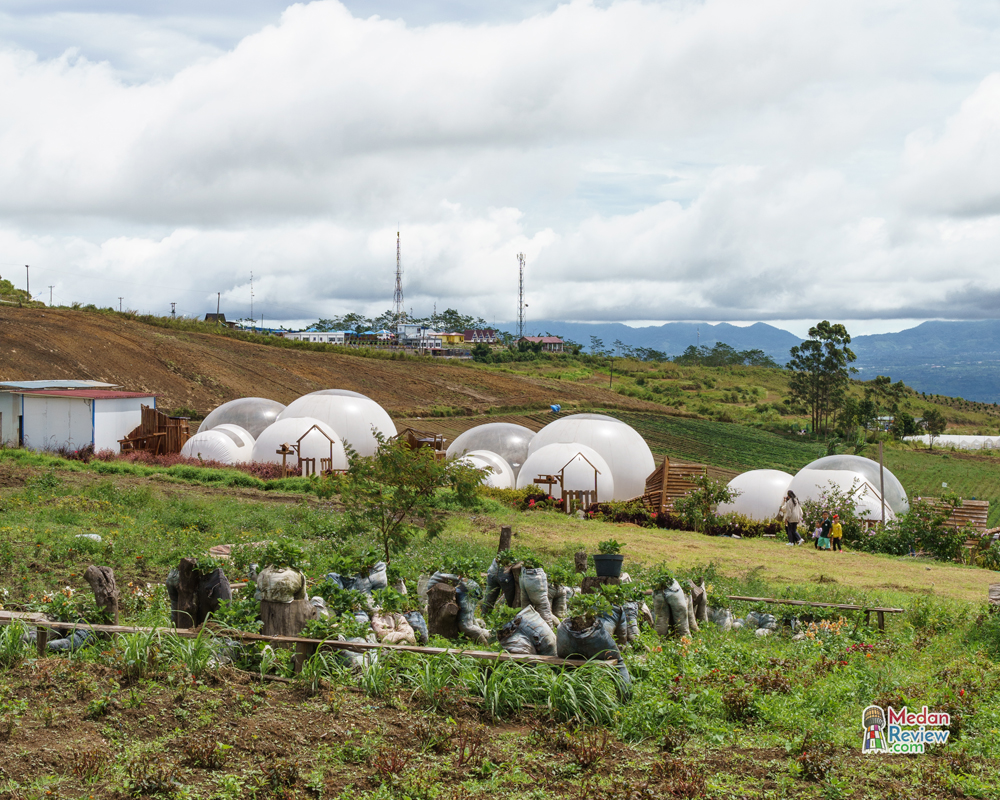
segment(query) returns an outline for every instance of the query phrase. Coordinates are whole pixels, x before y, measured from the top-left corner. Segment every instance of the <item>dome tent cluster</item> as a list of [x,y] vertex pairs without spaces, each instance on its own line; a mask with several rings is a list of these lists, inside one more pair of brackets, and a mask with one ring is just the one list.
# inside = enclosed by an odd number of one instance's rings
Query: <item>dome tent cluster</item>
[[523,488],[536,483],[542,476],[559,476],[561,484],[552,484],[552,494],[562,500],[564,492],[596,490],[599,501],[627,500],[644,494],[646,477],[656,468],[649,446],[632,427],[612,417],[598,414],[576,414],[556,419],[535,434],[525,427],[508,423],[485,423],[458,436],[448,449],[448,456],[461,458],[473,466],[485,467],[485,454],[491,454],[503,463],[483,481],[499,488]]
[[325,389],[302,396],[287,406],[266,398],[242,398],[225,403],[211,412],[202,423],[197,434],[188,440],[181,452],[182,456],[230,464],[250,462],[282,463],[281,448],[285,445],[297,445],[299,459],[316,459],[316,464],[329,458],[331,470],[343,470],[348,467],[347,446],[363,456],[373,455],[379,445],[374,430],[388,439],[398,432],[387,412],[375,401],[357,392],[339,389]]
[[909,502],[903,486],[891,472],[883,467],[880,479],[880,464],[867,458],[845,454],[824,457],[810,463],[793,475],[777,470],[763,469],[742,473],[729,481],[729,488],[739,492],[733,500],[718,506],[718,514],[738,513],[760,521],[774,519],[787,492],[791,489],[800,501],[819,501],[834,487],[852,499],[858,516],[873,519],[881,519],[883,499],[879,486],[884,486],[885,515],[887,520],[909,511]]

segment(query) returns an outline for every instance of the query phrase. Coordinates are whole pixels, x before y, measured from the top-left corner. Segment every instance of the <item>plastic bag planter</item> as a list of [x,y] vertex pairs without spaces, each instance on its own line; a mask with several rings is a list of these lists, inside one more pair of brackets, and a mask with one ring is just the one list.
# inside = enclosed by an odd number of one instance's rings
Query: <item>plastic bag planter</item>
[[730,631],[733,627],[733,615],[730,609],[719,608],[719,609],[708,607],[707,612],[708,620],[713,621],[722,631]]
[[653,609],[655,620],[655,630],[662,636],[690,636],[690,630],[688,615],[688,606],[686,597],[679,583],[675,579],[669,588],[663,589],[655,589],[653,593]]
[[613,606],[611,612],[602,614],[599,619],[604,625],[607,631],[611,634],[618,645],[624,645],[628,643],[627,624],[627,619],[623,607],[619,606]]
[[571,587],[561,586],[553,586],[550,582],[548,590],[548,594],[550,602],[552,615],[556,619],[560,620],[568,616],[568,602],[575,594],[578,590]]
[[475,611],[477,602],[482,593],[478,584],[470,579],[465,579],[460,576],[448,573],[436,572],[427,582],[427,592],[440,583],[445,583],[455,588],[455,598],[459,609],[457,623],[458,630],[474,642],[485,644],[489,638],[489,631],[479,624],[475,617]]
[[388,644],[416,644],[416,638],[414,630],[404,616],[400,613],[391,613],[383,612],[374,614],[371,620],[371,626],[379,641]]
[[502,567],[495,558],[487,572],[486,585],[486,594],[482,604],[483,612],[488,613],[492,611],[501,597],[511,606],[514,596],[514,581],[511,569]]
[[520,576],[520,586],[522,594],[522,602],[530,603],[539,613],[549,626],[555,625],[552,615],[552,611],[548,594],[548,583],[546,574],[542,568],[522,568]]
[[575,617],[561,621],[556,633],[557,655],[561,658],[581,657],[588,660],[595,659],[605,661],[614,660],[621,680],[620,692],[624,696],[628,691],[631,681],[630,675],[612,635],[605,626],[604,621],[598,618],[589,626],[577,631],[579,624],[574,622]]
[[262,600],[277,603],[290,603],[296,600],[306,600],[306,580],[304,574],[297,570],[286,568],[276,568],[268,565],[257,577],[257,587],[260,592]]
[[628,642],[636,641],[639,638],[640,632],[639,618],[640,610],[638,602],[625,602],[622,607],[625,616],[626,624],[626,637]]
[[326,574],[326,579],[344,590],[357,590],[369,596],[375,590],[388,588],[387,567],[385,562],[378,561],[366,575],[346,576],[331,572]]
[[429,633],[424,615],[419,611],[411,611],[404,614],[404,615],[414,632],[419,644],[426,644],[429,639]]
[[557,651],[556,635],[535,608],[529,606],[522,610],[515,618],[498,630],[497,639],[502,648],[509,653],[552,656],[556,655]]

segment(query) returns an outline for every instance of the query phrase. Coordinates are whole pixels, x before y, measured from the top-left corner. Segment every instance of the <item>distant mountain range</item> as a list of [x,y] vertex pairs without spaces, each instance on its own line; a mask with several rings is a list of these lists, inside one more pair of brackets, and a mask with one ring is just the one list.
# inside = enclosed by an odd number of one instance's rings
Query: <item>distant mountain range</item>
[[[897,333],[853,337],[851,346],[857,356],[858,377],[866,381],[878,375],[889,375],[894,381],[901,380],[918,391],[984,402],[1000,402],[1000,319],[964,322],[930,321]],[[673,356],[680,355],[690,345],[707,345],[722,342],[738,350],[760,349],[783,365],[787,361],[791,347],[801,342],[799,336],[764,323],[741,327],[725,323],[667,323],[663,325],[635,328],[618,323],[573,323],[545,320],[527,323],[531,334],[548,332],[580,342],[589,350],[591,335],[601,339],[606,349],[618,340],[629,346],[651,348]],[[502,329],[514,330],[506,324]]]

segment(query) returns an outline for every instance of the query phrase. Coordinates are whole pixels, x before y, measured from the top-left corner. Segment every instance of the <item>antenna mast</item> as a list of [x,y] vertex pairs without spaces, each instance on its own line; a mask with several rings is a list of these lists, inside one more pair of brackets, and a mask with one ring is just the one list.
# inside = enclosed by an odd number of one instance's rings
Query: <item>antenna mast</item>
[[519,284],[517,337],[519,341],[524,335],[524,279],[525,257],[523,253],[517,255],[519,266]]
[[400,245],[400,234],[397,230],[396,275],[394,297],[393,301],[394,311],[394,324],[397,328],[405,322],[406,317],[403,305],[404,299],[402,285],[401,250]]

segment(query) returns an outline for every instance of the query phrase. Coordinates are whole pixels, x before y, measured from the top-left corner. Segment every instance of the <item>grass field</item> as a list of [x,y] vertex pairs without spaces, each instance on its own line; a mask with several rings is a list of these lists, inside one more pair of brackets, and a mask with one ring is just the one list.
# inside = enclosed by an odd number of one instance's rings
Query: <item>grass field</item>
[[[495,552],[500,525],[513,525],[515,545],[533,549],[547,565],[611,537],[625,543],[626,569],[636,575],[663,561],[681,578],[704,576],[712,605],[725,605],[727,593],[900,606],[906,613],[890,616],[885,634],[826,610],[805,640],[795,641],[787,627],[768,637],[720,630],[710,623],[684,639],[662,638],[649,628],[623,653],[632,681],[630,692],[619,695],[603,668],[569,671],[514,666],[494,669],[461,657],[382,654],[369,666],[351,672],[332,656],[314,657],[298,678],[291,672],[290,651],[224,645],[207,633],[200,641],[140,634],[98,641],[72,654],[37,658],[16,629],[0,627],[0,798],[118,800],[149,797],[249,800],[429,800],[697,798],[982,798],[1000,800],[1000,623],[982,610],[987,586],[997,574],[940,563],[846,552],[840,556],[763,540],[735,540],[571,518],[551,511],[516,512],[489,501],[459,509],[444,495],[445,532],[435,540],[418,537],[395,560],[412,588],[418,572],[438,569],[450,558],[474,559],[483,570]],[[367,544],[338,537],[339,505],[248,488],[164,483],[162,474],[102,475],[20,463],[0,473],[0,597],[6,608],[44,610],[70,619],[94,613],[81,573],[90,562],[113,566],[123,594],[123,623],[164,625],[168,616],[162,580],[181,555],[202,556],[209,545],[288,538],[305,549],[307,576],[317,582],[338,552]],[[953,714],[952,739],[922,757],[861,756],[860,713],[870,703],[932,707]],[[734,602],[735,615],[757,608],[785,615],[787,609]],[[76,536],[97,533],[100,543]]]

